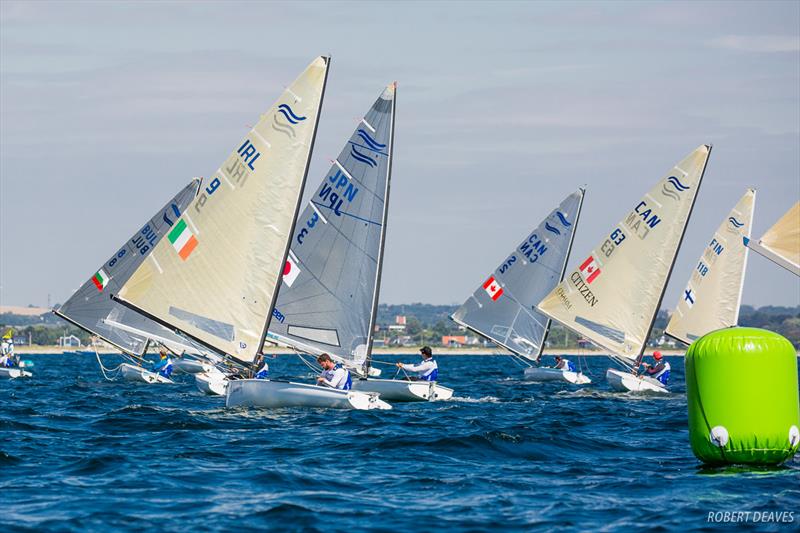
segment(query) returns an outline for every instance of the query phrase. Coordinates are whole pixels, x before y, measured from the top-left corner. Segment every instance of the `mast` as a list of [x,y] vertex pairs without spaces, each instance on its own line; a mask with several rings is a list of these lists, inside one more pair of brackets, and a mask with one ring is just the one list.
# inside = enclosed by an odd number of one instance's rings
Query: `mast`
[[[559,283],[563,281],[568,261],[570,257],[575,235],[579,224],[579,220],[585,195],[585,188],[579,186],[580,198],[575,221],[575,227],[572,233],[564,259],[559,280]],[[550,328],[553,320],[548,316],[543,337],[537,354],[537,358],[541,356],[544,350],[546,340],[549,334]]]
[[681,246],[695,205],[707,166],[713,146],[712,144],[707,145],[708,150],[698,182],[696,191],[687,215],[687,218],[682,230],[680,238],[674,252],[669,271],[664,281],[659,299],[654,312],[649,326],[638,355],[637,361],[641,361],[643,354],[651,333],[655,321],[659,312],[665,292],[673,271],[678,252]]
[[[265,319],[260,342],[257,351],[258,354],[263,355],[263,346],[267,336],[270,322],[276,302],[282,280],[283,267],[286,263],[291,245],[296,225],[303,194],[298,195],[293,217],[288,235],[289,237],[286,241],[281,267],[276,274],[276,290],[272,291],[272,296]],[[301,191],[305,191],[306,182],[312,156],[325,93],[330,66],[331,56],[322,56],[325,63],[325,73],[319,100],[313,133],[301,185]]]
[[388,162],[387,177],[385,189],[384,203],[382,215],[381,233],[377,261],[377,269],[373,294],[373,299],[369,324],[367,335],[367,342],[366,357],[364,365],[364,376],[368,376],[369,370],[371,366],[375,321],[376,323],[382,272],[386,233],[386,227],[388,219],[388,209],[393,156],[394,144],[397,82],[393,83],[394,92],[392,100],[392,106],[391,117],[389,154],[387,158]]

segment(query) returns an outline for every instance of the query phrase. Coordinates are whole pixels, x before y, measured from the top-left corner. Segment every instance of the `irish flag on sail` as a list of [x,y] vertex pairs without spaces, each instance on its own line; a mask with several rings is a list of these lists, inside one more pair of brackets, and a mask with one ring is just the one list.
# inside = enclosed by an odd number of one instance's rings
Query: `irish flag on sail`
[[93,277],[92,280],[95,285],[99,291],[103,291],[107,284],[110,278],[101,268]]
[[183,260],[187,259],[197,245],[198,241],[187,225],[184,219],[180,219],[178,223],[173,228],[168,235],[168,239]]

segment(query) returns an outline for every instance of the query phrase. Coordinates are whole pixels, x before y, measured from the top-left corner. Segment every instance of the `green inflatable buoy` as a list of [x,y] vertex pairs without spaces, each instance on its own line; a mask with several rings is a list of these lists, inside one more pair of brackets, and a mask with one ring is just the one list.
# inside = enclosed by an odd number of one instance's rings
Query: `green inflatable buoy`
[[692,449],[697,458],[706,463],[715,464],[741,464],[776,465],[790,459],[800,447],[800,400],[798,390],[798,367],[797,354],[792,344],[780,335],[763,329],[735,327],[711,332],[694,342],[687,351],[685,360],[689,431]]

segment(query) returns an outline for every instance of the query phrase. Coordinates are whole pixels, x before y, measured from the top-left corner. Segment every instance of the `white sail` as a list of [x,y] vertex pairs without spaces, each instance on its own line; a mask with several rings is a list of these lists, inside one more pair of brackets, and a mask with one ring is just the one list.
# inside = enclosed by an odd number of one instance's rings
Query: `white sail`
[[712,331],[737,325],[747,259],[747,249],[742,240],[750,237],[755,199],[755,191],[749,188],[717,230],[705,249],[693,271],[687,286],[684,290],[666,329],[667,334],[687,344]]
[[702,178],[711,148],[703,144],[669,171],[631,210],[594,249],[581,259],[579,265],[552,291],[537,306],[540,311],[614,354],[627,359],[635,359],[643,350],[674,263]]
[[744,240],[745,245],[796,275],[800,276],[800,202],[798,202],[766,232],[758,242],[754,243],[748,239]]
[[261,347],[286,257],[307,172],[327,77],[329,59],[321,57],[313,61],[237,145],[172,230],[117,294],[120,301],[156,320],[179,330],[203,344],[245,362],[251,362]]

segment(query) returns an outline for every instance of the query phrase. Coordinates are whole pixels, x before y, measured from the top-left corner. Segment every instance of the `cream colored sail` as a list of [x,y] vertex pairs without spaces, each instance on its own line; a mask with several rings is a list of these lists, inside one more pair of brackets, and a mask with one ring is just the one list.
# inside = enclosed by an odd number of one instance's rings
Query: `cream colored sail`
[[674,167],[639,201],[633,204],[631,210],[589,254],[581,257],[578,268],[568,273],[563,281],[540,302],[537,308],[551,318],[561,323],[617,356],[633,360],[642,352],[654,320],[692,209],[710,152],[710,147],[702,145]]
[[173,228],[118,293],[119,300],[162,323],[175,328],[206,345],[246,362],[251,362],[261,346],[286,258],[315,136],[327,76],[329,59],[321,57],[314,60],[236,146]]
[[796,275],[800,276],[800,202],[798,202],[771,227],[756,244],[749,240],[745,240],[745,245]]
[[666,329],[667,334],[687,344],[712,331],[737,325],[748,252],[742,239],[750,236],[755,200],[755,190],[749,189],[721,224],[709,242],[694,269],[687,286],[684,290]]

